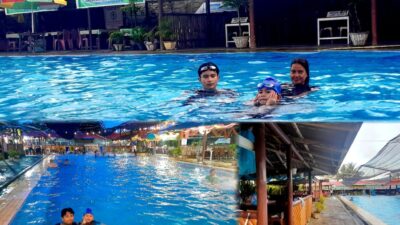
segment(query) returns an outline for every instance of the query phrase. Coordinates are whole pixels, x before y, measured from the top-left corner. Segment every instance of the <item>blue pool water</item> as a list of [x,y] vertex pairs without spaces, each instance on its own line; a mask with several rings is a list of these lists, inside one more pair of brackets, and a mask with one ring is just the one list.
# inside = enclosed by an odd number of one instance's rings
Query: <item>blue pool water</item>
[[[190,54],[130,55],[47,56],[0,57],[0,120],[87,119],[114,120],[165,120],[170,119],[180,121],[225,121],[254,119],[254,114],[261,114],[263,118],[271,118],[277,120],[337,121],[348,120],[364,121],[369,120],[400,120],[400,51],[323,51],[321,52],[277,52]],[[279,106],[273,110],[254,108],[243,104],[255,96],[257,84],[267,76],[274,76],[282,82],[290,82],[289,73],[290,61],[297,57],[304,57],[310,61],[311,84],[319,86],[320,90],[300,99]],[[221,74],[219,88],[235,90],[239,95],[234,99],[227,97],[214,97],[200,100],[188,105],[183,104],[185,99],[191,95],[200,85],[197,79],[197,66],[206,61],[213,61],[220,66]]]
[[75,220],[81,221],[83,213],[87,207],[92,208],[96,219],[108,225],[127,224],[226,224],[236,224],[235,216],[236,208],[235,194],[237,181],[233,172],[217,170],[218,184],[210,184],[206,179],[210,169],[183,163],[177,163],[167,158],[157,157],[137,157],[126,155],[120,155],[115,158],[103,157],[96,158],[92,155],[85,156],[62,156],[57,159],[69,158],[71,165],[67,166],[61,166],[57,169],[49,169],[34,188],[11,224],[16,225],[39,224],[54,224],[60,220],[60,212],[63,207],[72,207],[75,212]]
[[400,196],[370,196],[372,197],[366,196],[353,196],[353,203],[378,218],[382,221],[388,225],[398,225],[400,220]]
[[20,159],[16,160],[6,159],[8,160],[0,160],[0,188],[11,180],[15,177],[25,169],[31,166],[37,162],[43,157],[41,156],[25,156]]

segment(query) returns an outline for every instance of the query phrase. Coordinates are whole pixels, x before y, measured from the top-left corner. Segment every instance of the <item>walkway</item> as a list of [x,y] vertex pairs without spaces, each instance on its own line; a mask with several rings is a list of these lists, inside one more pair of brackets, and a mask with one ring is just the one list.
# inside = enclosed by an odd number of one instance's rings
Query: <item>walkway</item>
[[48,161],[49,160],[45,159],[36,165],[20,177],[15,181],[9,185],[3,190],[1,191],[0,196],[0,224],[3,225],[9,224],[19,209],[22,205],[32,189],[35,187],[42,174],[46,171]]
[[320,218],[318,219],[311,219],[309,225],[364,225],[364,224],[358,217],[352,216],[348,209],[346,209],[342,202],[338,199],[335,197],[329,197],[331,198],[326,198],[325,204],[326,206],[325,210],[320,214]]

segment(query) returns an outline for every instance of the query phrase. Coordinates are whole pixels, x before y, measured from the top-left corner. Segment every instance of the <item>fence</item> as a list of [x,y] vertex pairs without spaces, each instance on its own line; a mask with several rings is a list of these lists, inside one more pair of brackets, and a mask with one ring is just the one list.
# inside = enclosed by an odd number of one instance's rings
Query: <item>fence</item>
[[193,48],[216,47],[225,47],[225,24],[230,22],[231,18],[235,17],[235,13],[229,12],[224,12],[222,13],[213,13],[207,18],[207,14],[166,14],[164,17],[172,22],[172,28],[177,36],[177,47],[182,49],[183,48]]

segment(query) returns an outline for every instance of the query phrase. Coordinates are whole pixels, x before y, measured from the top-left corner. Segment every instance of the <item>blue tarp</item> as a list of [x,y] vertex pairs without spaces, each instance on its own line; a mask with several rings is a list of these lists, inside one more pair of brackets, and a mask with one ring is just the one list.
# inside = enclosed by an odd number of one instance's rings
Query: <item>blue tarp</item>
[[[250,177],[255,177],[256,172],[256,168],[255,153],[253,149],[246,149],[240,146],[240,144],[239,143],[238,150],[238,158],[239,172],[239,176],[240,178],[245,177],[249,178]],[[245,131],[241,131],[240,134],[243,137],[254,143],[255,139],[255,137],[251,130],[247,130]]]

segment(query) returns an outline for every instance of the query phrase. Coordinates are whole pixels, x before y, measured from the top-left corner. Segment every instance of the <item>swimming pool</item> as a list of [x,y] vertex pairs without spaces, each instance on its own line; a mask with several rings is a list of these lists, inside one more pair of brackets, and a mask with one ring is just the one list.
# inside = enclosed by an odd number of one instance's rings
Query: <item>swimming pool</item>
[[400,218],[400,196],[381,196],[353,196],[353,203],[378,218],[382,221],[388,225],[395,225],[399,224]]
[[235,214],[236,210],[236,204],[235,195],[237,182],[233,172],[217,170],[218,184],[210,184],[205,178],[208,174],[210,169],[189,164],[176,162],[166,158],[156,156],[146,157],[136,157],[128,155],[120,155],[116,157],[100,157],[96,158],[92,155],[82,156],[60,156],[58,159],[64,159],[68,157],[71,162],[70,166],[62,166],[58,169],[48,169],[48,173],[41,178],[28,197],[11,224],[15,225],[38,224],[54,224],[60,221],[60,212],[63,207],[72,207],[75,212],[75,220],[81,221],[84,210],[88,207],[92,208],[96,219],[108,225],[121,224],[236,224]]
[[1,196],[2,187],[9,183],[12,180],[17,176],[24,170],[38,162],[42,157],[43,156],[24,156],[17,160],[13,160],[9,159],[5,160],[0,160],[0,194]]
[[[400,114],[400,51],[322,51],[320,52],[272,52],[240,53],[129,55],[45,56],[0,57],[0,120],[61,120],[65,119],[136,120],[175,120],[183,122],[188,121],[232,121],[254,119],[254,113],[262,114],[261,118],[289,121],[331,121],[400,120]],[[265,114],[266,109],[257,109],[243,104],[255,96],[257,84],[267,76],[274,76],[282,82],[290,82],[289,73],[290,61],[297,57],[304,57],[310,61],[311,84],[319,86],[320,90],[300,99],[279,106],[271,112]],[[202,99],[186,106],[183,101],[193,94],[193,90],[200,87],[197,77],[197,66],[206,61],[213,61],[220,66],[221,74],[219,88],[235,90],[238,94],[237,98],[222,97]]]

